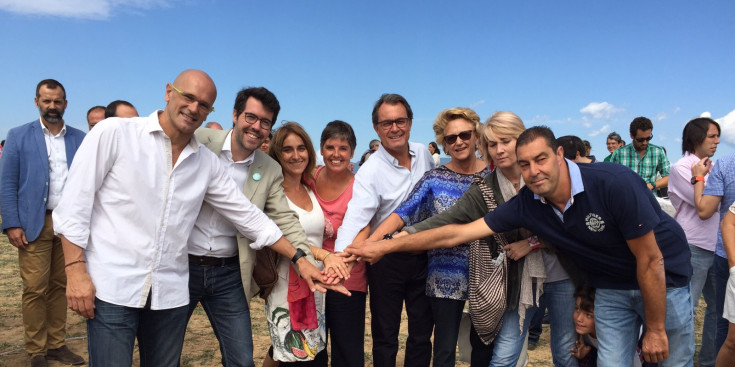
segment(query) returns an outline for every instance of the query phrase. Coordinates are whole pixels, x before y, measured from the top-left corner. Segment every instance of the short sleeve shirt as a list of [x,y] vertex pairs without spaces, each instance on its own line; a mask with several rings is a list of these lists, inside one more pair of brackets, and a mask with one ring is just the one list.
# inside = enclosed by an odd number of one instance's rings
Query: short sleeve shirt
[[618,149],[612,154],[611,161],[612,162],[621,164],[631,169],[642,177],[646,183],[652,183],[656,181],[657,173],[662,177],[669,177],[670,163],[663,148],[655,145],[649,144],[645,155],[641,158],[632,143]]
[[[724,218],[728,208],[727,204],[735,201],[735,153],[731,153],[717,160],[706,182],[706,186],[702,195],[721,196],[720,214],[720,218]],[[723,245],[721,231],[718,230],[718,237],[715,250],[715,254],[723,258],[727,258]]]
[[596,288],[617,289],[638,289],[636,260],[628,245],[627,240],[635,239],[652,231],[664,258],[667,287],[681,287],[687,285],[691,275],[690,254],[683,230],[673,219],[662,211],[656,200],[639,176],[618,164],[602,163],[591,165],[577,165],[568,161],[571,174],[577,166],[585,189],[574,195],[572,203],[559,218],[550,204],[535,199],[533,193],[525,186],[517,196],[485,216],[486,223],[493,231],[502,232],[523,226],[558,247],[560,255],[568,257],[587,273],[589,282]]

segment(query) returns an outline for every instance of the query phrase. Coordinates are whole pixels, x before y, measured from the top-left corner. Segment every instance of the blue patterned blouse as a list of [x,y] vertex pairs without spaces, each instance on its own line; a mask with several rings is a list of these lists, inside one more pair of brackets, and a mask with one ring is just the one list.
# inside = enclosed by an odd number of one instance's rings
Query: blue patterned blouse
[[[462,174],[452,171],[445,166],[441,166],[427,172],[415,186],[409,196],[395,211],[401,218],[407,226],[412,225],[450,208],[470,186],[473,176],[472,174]],[[452,248],[428,250],[428,273],[426,287],[426,294],[431,297],[464,300],[468,300],[468,260],[469,244],[465,243]],[[484,177],[490,171],[486,168],[477,173]]]

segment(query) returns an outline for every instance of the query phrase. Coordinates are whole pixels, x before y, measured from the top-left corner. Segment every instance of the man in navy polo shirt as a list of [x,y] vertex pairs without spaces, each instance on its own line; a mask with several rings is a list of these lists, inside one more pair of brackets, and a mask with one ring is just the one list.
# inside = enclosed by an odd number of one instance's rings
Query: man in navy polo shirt
[[516,150],[526,187],[520,190],[518,195],[481,219],[465,225],[450,225],[390,240],[352,245],[347,251],[373,262],[386,253],[397,251],[411,251],[452,246],[516,228],[523,227],[555,244],[561,256],[567,256],[586,271],[589,283],[596,288],[595,315],[599,345],[598,366],[629,366],[634,357],[639,327],[644,322],[646,327],[642,349],[645,361],[660,362],[662,366],[691,366],[694,352],[693,318],[688,284],[691,275],[690,254],[684,232],[672,218],[664,213],[642,179],[629,169],[611,164],[579,165],[564,159],[562,149],[556,143],[553,132],[546,127],[533,127],[521,134],[516,143]]

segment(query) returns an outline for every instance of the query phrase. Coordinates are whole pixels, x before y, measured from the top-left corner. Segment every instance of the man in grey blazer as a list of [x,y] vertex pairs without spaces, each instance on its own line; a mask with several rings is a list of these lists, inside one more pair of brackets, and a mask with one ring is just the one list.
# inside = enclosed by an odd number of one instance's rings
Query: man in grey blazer
[[[223,366],[253,366],[253,346],[248,303],[252,296],[260,291],[252,276],[257,252],[249,247],[251,241],[238,233],[232,226],[205,203],[202,208],[188,242],[190,273],[189,283],[190,299],[189,316],[199,301],[203,305],[219,341]],[[314,262],[305,234],[296,215],[288,206],[281,184],[283,179],[281,167],[266,154],[258,149],[271,130],[280,109],[279,103],[275,96],[264,87],[243,89],[237,95],[233,111],[233,128],[225,131],[205,128],[198,129],[195,134],[202,143],[219,156],[221,162],[249,200],[278,225],[286,238],[298,251],[297,256],[304,254],[310,262]]]
[[65,344],[66,330],[66,281],[64,257],[59,237],[54,234],[51,215],[59,201],[72,160],[85,135],[82,131],[66,125],[63,116],[67,103],[64,86],[56,80],[47,79],[37,83],[35,103],[39,111],[40,119],[9,130],[5,151],[0,162],[0,209],[2,213],[2,230],[8,237],[10,243],[18,249],[19,265],[23,285],[22,302],[25,348],[31,359],[31,366],[47,366],[47,359],[58,360],[70,364],[84,364],[84,359],[70,351]]

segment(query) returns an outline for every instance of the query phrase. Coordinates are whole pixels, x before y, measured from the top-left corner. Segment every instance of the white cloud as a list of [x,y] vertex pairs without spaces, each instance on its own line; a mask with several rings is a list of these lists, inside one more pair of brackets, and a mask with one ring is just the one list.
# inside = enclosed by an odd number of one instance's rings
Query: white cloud
[[584,115],[590,116],[595,119],[600,119],[609,120],[612,116],[616,114],[624,111],[624,109],[615,106],[606,102],[592,102],[578,111]]
[[0,9],[8,12],[29,15],[42,15],[75,18],[82,18],[103,19],[109,17],[113,8],[126,7],[130,8],[147,9],[159,6],[164,6],[168,4],[168,0],[35,0],[31,1],[27,0],[0,0]]
[[591,132],[587,134],[588,136],[593,137],[597,136],[601,134],[605,134],[609,132],[610,130],[610,125],[606,124],[599,129]]
[[699,117],[710,118],[711,118],[711,113],[707,111],[703,112],[702,112]]
[[484,100],[480,100],[473,103],[469,106],[469,108],[474,110],[475,109],[479,106],[485,104],[486,101]]
[[668,115],[664,112],[659,112],[654,118],[655,121],[662,121],[668,118]]
[[591,128],[592,126],[592,124],[588,122],[587,123],[585,119],[585,123],[584,121],[583,126],[586,128]]
[[735,145],[735,109],[723,117],[714,120],[720,124],[721,130],[721,140],[731,145]]
[[531,120],[531,126],[543,125],[547,125],[549,121],[550,120],[548,115],[535,115]]

